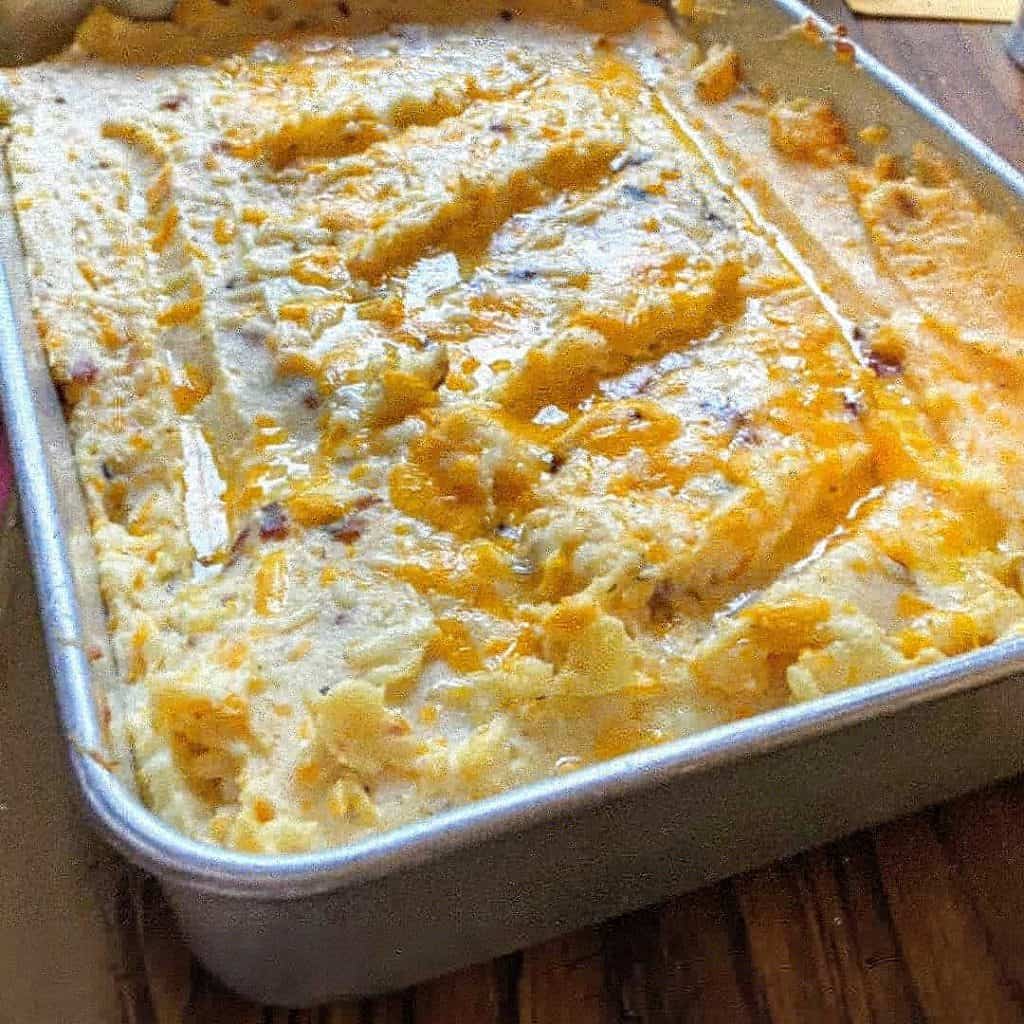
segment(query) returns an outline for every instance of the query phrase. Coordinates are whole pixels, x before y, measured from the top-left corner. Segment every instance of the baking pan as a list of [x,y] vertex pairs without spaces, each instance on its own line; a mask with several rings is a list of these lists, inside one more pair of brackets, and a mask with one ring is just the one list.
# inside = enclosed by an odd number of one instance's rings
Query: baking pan
[[[303,855],[254,857],[195,842],[168,827],[146,809],[108,759],[116,756],[97,709],[112,670],[86,517],[61,410],[30,315],[27,286],[10,209],[0,208],[0,365],[3,401],[61,720],[68,736],[73,770],[90,814],[112,844],[158,878],[196,955],[231,988],[262,1002],[297,1005],[397,988],[622,912],[1024,770],[1024,637],[889,679],[729,725],[497,796],[349,846]],[[874,60],[858,50],[856,66],[837,61],[831,48],[785,30],[813,15],[793,0],[751,0],[689,27],[706,41],[729,38],[743,54],[749,79],[772,79],[783,93],[830,97],[854,127],[876,121],[891,125],[896,150],[922,138],[952,157],[986,203],[1021,225],[1024,181],[1012,168]]]

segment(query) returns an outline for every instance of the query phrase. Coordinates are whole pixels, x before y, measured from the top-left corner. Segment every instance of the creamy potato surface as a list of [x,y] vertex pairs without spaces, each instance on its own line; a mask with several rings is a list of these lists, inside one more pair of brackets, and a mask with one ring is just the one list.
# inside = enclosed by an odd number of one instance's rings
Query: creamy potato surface
[[1022,631],[1024,274],[1020,239],[982,208],[932,152],[903,167],[880,151],[872,166],[855,163],[847,130],[827,105],[756,89],[729,48],[700,53],[642,2],[372,5],[181,1],[172,24],[130,24],[99,9],[60,60],[5,74],[6,156],[40,332],[67,406],[122,683],[114,706],[144,799],[184,833],[240,850],[290,853],[347,841],[542,777],[957,654]]

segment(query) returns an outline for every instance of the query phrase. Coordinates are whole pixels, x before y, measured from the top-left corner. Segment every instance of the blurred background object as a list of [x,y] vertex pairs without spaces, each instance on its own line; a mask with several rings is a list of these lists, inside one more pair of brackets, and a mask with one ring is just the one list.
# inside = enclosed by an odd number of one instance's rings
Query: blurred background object
[[[0,67],[33,61],[54,51],[69,41],[76,26],[94,4],[96,0],[0,0]],[[116,11],[136,17],[149,19],[167,16],[174,7],[174,0],[105,0],[105,5]]]
[[40,57],[69,40],[76,24],[92,5],[93,0],[0,0],[0,66],[23,63]]
[[1016,0],[846,0],[849,7],[859,14],[877,17],[888,17],[987,22],[1012,22],[1016,13]]

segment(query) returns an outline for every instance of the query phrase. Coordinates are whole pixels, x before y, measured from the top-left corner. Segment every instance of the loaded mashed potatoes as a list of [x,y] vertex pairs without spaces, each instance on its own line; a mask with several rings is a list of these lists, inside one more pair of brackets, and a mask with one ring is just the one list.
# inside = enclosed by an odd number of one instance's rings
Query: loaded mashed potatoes
[[5,75],[6,159],[40,333],[64,398],[86,494],[121,685],[111,701],[146,802],[188,835],[245,851],[298,852],[350,840],[545,776],[970,650],[1022,630],[1024,279],[1020,239],[980,206],[934,153],[856,164],[846,128],[827,105],[759,90],[727,47],[703,53],[678,37],[658,10],[633,0],[436,4],[181,0],[172,23],[130,24],[98,8],[61,59]]

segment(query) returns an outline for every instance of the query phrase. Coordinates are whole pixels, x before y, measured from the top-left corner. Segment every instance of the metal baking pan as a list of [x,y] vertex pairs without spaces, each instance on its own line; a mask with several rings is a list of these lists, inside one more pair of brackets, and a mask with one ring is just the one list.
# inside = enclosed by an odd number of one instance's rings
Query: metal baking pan
[[[226,985],[262,1002],[297,1005],[392,989],[524,946],[1024,770],[1024,639],[1007,642],[907,674],[723,727],[516,790],[350,846],[299,856],[253,857],[194,842],[156,819],[96,752],[108,749],[94,694],[103,690],[111,664],[87,521],[60,406],[30,317],[27,288],[10,211],[0,208],[0,256],[8,274],[0,280],[0,367],[3,401],[61,720],[68,736],[74,773],[91,814],[111,844],[158,878],[195,953]],[[829,46],[813,47],[785,29],[813,15],[795,0],[749,0],[692,29],[708,39],[729,38],[738,46],[752,80],[770,78],[788,94],[829,95],[854,126],[877,120],[892,126],[895,146],[923,138],[955,158],[986,203],[1021,224],[1024,178],[867,54],[858,51],[856,68],[837,62]]]

